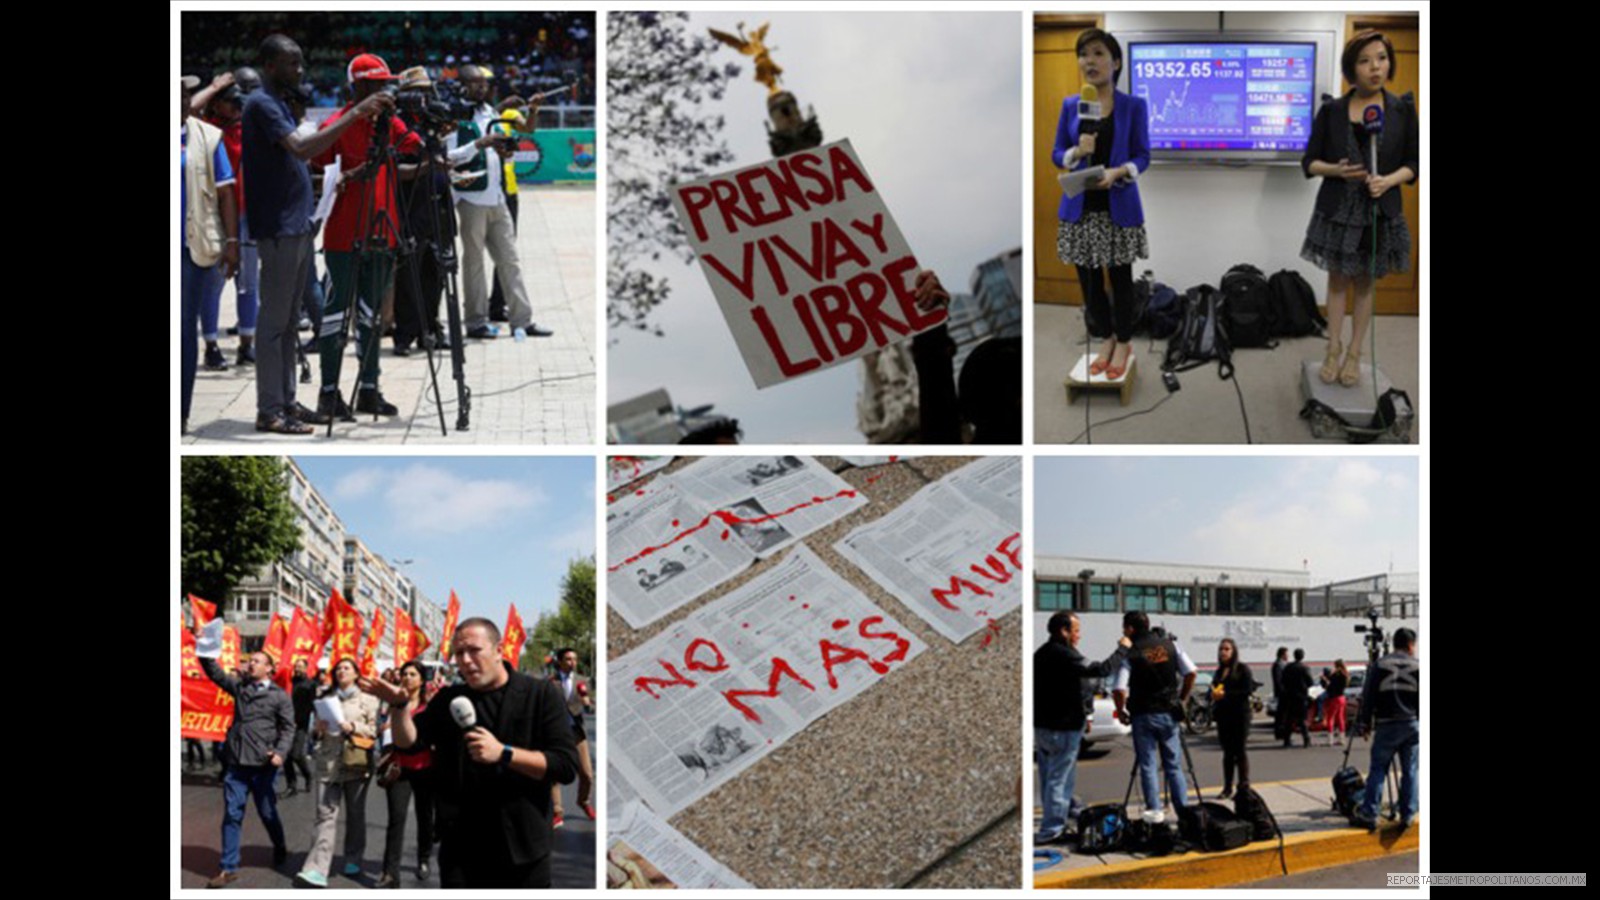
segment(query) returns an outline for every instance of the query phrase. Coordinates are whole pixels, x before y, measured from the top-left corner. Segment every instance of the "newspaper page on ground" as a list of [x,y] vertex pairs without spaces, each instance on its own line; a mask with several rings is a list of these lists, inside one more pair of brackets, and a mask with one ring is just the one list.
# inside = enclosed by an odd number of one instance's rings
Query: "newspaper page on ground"
[[1020,460],[1004,458],[974,462],[919,490],[912,498],[885,516],[859,527],[833,547],[953,642],[960,642],[986,628],[993,630],[998,619],[1021,605]]
[[669,456],[611,456],[607,462],[607,493],[609,494],[670,464],[675,457]]
[[699,610],[607,666],[612,683],[624,686],[614,694],[610,761],[642,800],[667,819],[739,774],[821,716],[860,693],[924,650],[926,645],[825,565],[809,548],[800,545],[768,572]]
[[717,889],[750,888],[754,886],[720,863],[642,804],[631,802],[624,805],[619,816],[611,819],[607,857],[606,887],[610,889]]
[[768,557],[870,502],[865,495],[810,458],[792,456],[704,458],[658,479],[647,489],[620,498],[607,509],[608,601],[633,628],[643,628],[744,570],[757,559]]

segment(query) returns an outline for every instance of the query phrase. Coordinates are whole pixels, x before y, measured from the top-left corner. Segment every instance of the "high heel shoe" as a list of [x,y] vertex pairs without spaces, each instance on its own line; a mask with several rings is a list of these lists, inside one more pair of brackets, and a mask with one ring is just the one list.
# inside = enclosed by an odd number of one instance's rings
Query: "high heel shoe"
[[1338,380],[1340,363],[1343,352],[1342,344],[1338,339],[1333,338],[1329,340],[1325,359],[1319,373],[1321,381],[1326,384],[1332,384]]
[[[1127,371],[1132,357],[1131,345],[1124,357],[1123,363],[1120,367],[1108,364],[1105,370],[1107,379],[1114,381],[1123,377]],[[1114,350],[1113,359],[1115,354]]]
[[1341,385],[1347,387],[1353,387],[1360,383],[1361,377],[1360,354],[1353,349],[1346,356],[1338,374],[1338,380]]

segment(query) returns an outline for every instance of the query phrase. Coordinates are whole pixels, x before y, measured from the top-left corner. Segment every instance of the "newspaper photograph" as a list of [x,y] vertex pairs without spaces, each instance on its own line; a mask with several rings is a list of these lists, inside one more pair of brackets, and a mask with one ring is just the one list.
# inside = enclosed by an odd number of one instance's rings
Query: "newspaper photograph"
[[801,545],[765,574],[701,609],[608,665],[611,682],[625,686],[613,701],[611,761],[634,791],[658,814],[668,818],[742,772],[818,718],[863,691],[926,649],[923,643],[835,573],[808,548]]
[[669,456],[611,456],[607,462],[607,493],[609,494],[669,465],[675,457]]
[[651,482],[647,489],[629,493],[609,505],[607,513],[608,601],[634,629],[645,627],[746,569],[755,560],[768,557],[870,502],[857,490],[810,458],[791,456],[704,458]]
[[644,805],[631,801],[624,805],[619,815],[611,819],[607,852],[606,887],[612,889],[715,889],[750,888],[754,886],[720,863]]
[[[918,491],[912,498],[885,516],[859,527],[835,544],[834,548],[953,642],[961,642],[1022,605],[1020,486],[1011,497],[1006,467],[985,459],[965,467]],[[1010,473],[1020,485],[1019,464]]]

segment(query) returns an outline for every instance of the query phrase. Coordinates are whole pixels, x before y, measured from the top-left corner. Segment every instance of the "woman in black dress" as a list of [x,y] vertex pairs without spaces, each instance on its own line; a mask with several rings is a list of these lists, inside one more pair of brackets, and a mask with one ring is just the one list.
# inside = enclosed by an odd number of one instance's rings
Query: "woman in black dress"
[[[1305,176],[1323,178],[1300,255],[1329,273],[1327,301],[1329,342],[1320,380],[1353,387],[1361,380],[1360,351],[1373,315],[1376,280],[1394,272],[1408,272],[1411,238],[1403,213],[1399,186],[1416,180],[1419,169],[1419,136],[1416,108],[1409,95],[1400,98],[1383,88],[1395,75],[1394,45],[1380,31],[1361,31],[1346,44],[1341,60],[1344,77],[1352,87],[1349,92],[1324,104],[1316,116],[1302,161]],[[1364,125],[1364,112],[1370,107],[1382,108],[1382,130],[1376,141],[1376,164],[1371,160],[1373,142]],[[1341,344],[1348,293],[1354,294],[1350,345]]]
[[1249,764],[1245,749],[1251,722],[1250,698],[1256,684],[1247,665],[1240,661],[1236,643],[1230,638],[1223,638],[1218,647],[1217,665],[1211,685],[1213,719],[1216,723],[1223,752],[1224,786],[1219,799],[1227,799],[1233,795],[1235,769],[1238,774],[1238,784],[1241,790],[1249,786]]

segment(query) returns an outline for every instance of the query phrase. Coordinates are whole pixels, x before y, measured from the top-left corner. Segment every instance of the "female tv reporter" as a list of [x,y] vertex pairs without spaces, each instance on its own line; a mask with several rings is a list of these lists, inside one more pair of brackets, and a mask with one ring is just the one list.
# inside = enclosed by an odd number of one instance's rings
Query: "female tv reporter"
[[[1150,165],[1148,106],[1144,100],[1115,90],[1123,65],[1122,47],[1114,37],[1100,29],[1088,29],[1077,38],[1076,51],[1082,81],[1097,90],[1102,116],[1097,122],[1080,117],[1080,94],[1065,99],[1051,157],[1058,168],[1069,169],[1098,165],[1106,167],[1103,178],[1075,197],[1063,196],[1059,207],[1058,254],[1063,263],[1076,266],[1084,289],[1090,335],[1103,340],[1088,373],[1119,379],[1127,370],[1134,324],[1133,261],[1150,257],[1137,179]],[[1104,282],[1109,274],[1110,296]]]
[[320,712],[313,733],[319,738],[312,763],[318,781],[317,810],[312,844],[302,869],[294,879],[302,886],[327,887],[340,806],[347,807],[343,874],[349,877],[361,875],[366,836],[365,817],[366,798],[372,772],[372,756],[377,730],[379,703],[374,696],[361,692],[356,685],[358,670],[355,661],[344,657],[333,668],[333,683],[319,695],[319,699],[337,699],[343,722],[332,728]]
[[1227,799],[1233,795],[1236,771],[1241,792],[1250,784],[1249,765],[1246,748],[1252,717],[1251,696],[1256,685],[1249,668],[1240,660],[1237,645],[1232,638],[1222,638],[1217,649],[1217,665],[1211,685],[1213,720],[1217,726],[1223,757],[1224,788],[1218,798]]
[[[1350,387],[1359,383],[1361,345],[1369,329],[1373,312],[1376,280],[1392,272],[1408,272],[1411,238],[1403,213],[1399,186],[1416,180],[1419,170],[1419,133],[1415,103],[1384,90],[1395,74],[1394,45],[1381,31],[1361,31],[1346,44],[1340,66],[1352,90],[1324,104],[1316,116],[1301,165],[1306,176],[1323,178],[1300,255],[1328,273],[1328,345],[1320,380]],[[1372,105],[1383,108],[1382,130],[1377,139],[1376,174],[1371,160],[1371,143],[1363,121],[1363,112]],[[1351,342],[1348,346],[1341,344],[1348,297],[1350,293]]]

